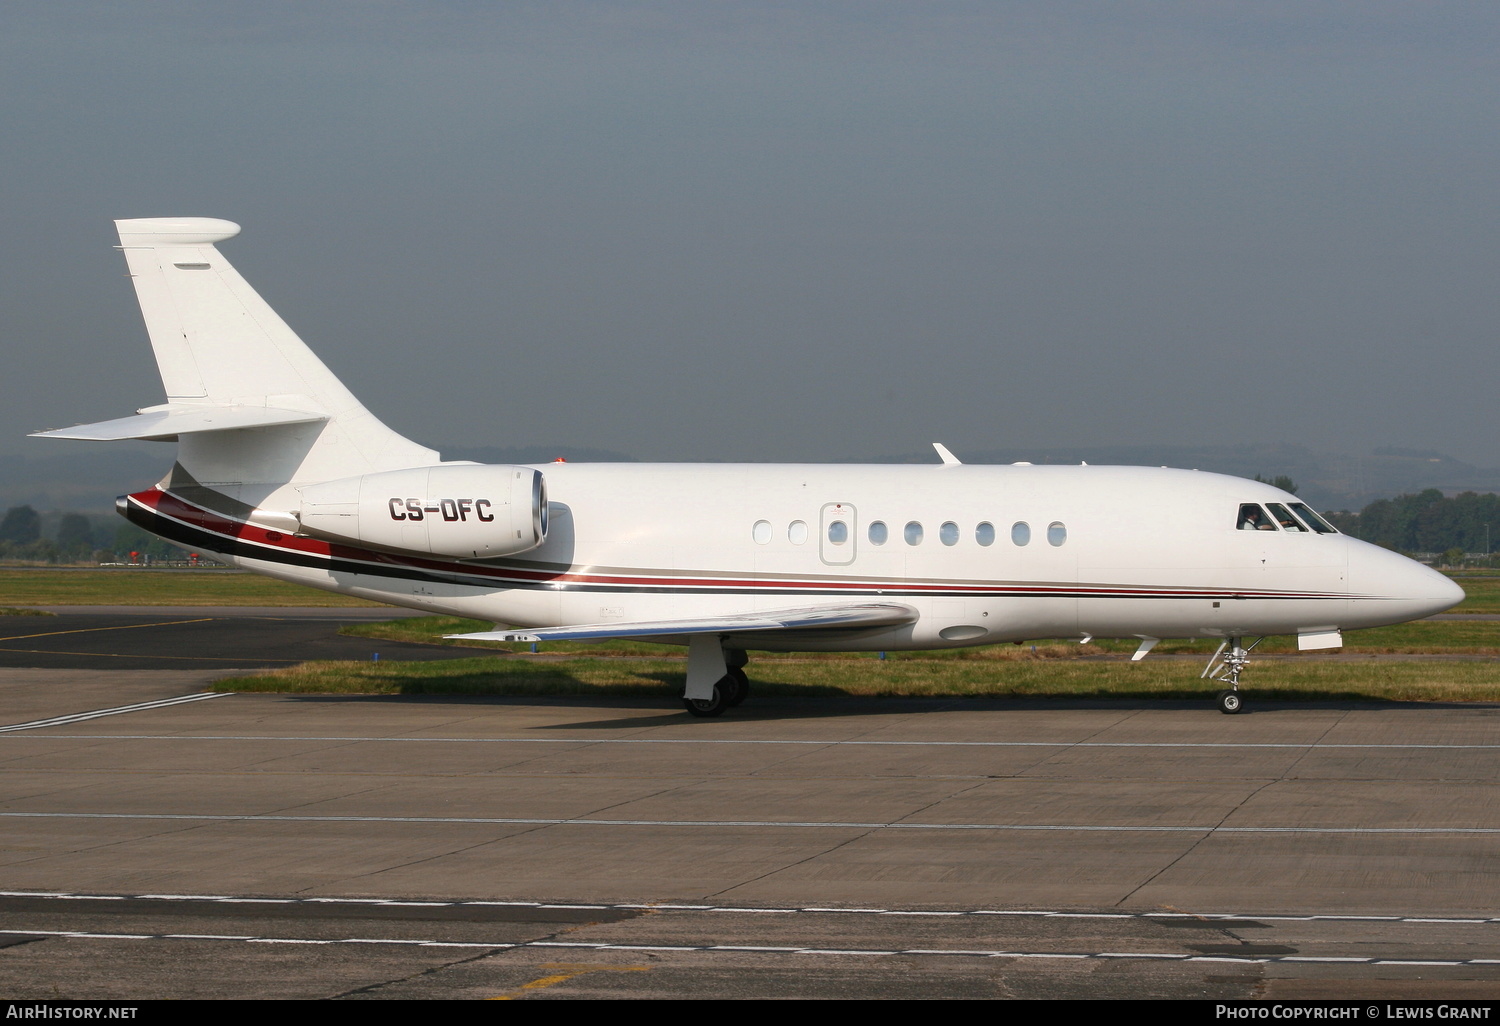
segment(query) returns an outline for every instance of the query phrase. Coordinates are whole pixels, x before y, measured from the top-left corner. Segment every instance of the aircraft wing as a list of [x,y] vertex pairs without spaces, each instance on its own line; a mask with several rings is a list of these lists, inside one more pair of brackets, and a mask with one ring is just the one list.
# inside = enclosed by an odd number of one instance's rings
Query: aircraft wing
[[647,637],[787,631],[799,632],[898,626],[914,622],[918,617],[917,611],[906,605],[891,603],[861,603],[838,606],[809,607],[749,613],[640,622],[618,622],[549,628],[501,630],[444,636],[451,639],[520,642]]

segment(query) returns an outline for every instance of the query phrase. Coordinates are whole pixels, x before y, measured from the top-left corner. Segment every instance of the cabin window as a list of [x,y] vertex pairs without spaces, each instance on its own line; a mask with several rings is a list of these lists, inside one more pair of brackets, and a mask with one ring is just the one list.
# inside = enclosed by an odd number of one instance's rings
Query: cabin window
[[788,537],[793,544],[800,545],[806,543],[808,536],[808,528],[806,523],[800,520],[792,522],[789,526]]
[[849,531],[847,522],[836,520],[828,523],[827,538],[830,544],[841,545],[848,541]]
[[908,545],[914,546],[918,545],[922,542],[924,534],[923,526],[918,522],[908,522],[905,526],[903,534],[905,540]]
[[946,546],[953,546],[959,541],[960,531],[956,523],[952,522],[946,522],[941,525],[939,533],[940,541]]
[[1259,504],[1247,503],[1239,506],[1238,529],[1243,530],[1251,530],[1274,531],[1277,527],[1270,517]]
[[752,534],[755,542],[764,545],[771,541],[773,533],[772,525],[767,521],[761,520],[754,523]]
[[882,521],[873,521],[868,528],[868,537],[870,542],[875,545],[884,545],[888,539],[889,533],[887,525]]
[[1305,532],[1306,528],[1289,512],[1285,506],[1279,503],[1268,503],[1267,508],[1277,523],[1286,531]]
[[1055,547],[1063,546],[1067,539],[1067,530],[1065,525],[1060,522],[1054,522],[1049,525],[1047,533],[1047,537],[1049,544]]
[[1028,523],[1024,522],[1018,522],[1012,525],[1011,533],[1011,537],[1014,544],[1018,546],[1023,546],[1028,545],[1031,537],[1031,530]]
[[993,524],[986,522],[982,522],[976,527],[975,534],[975,538],[978,544],[982,546],[991,546],[995,540],[996,534]]
[[1290,504],[1291,508],[1307,525],[1320,534],[1335,534],[1339,532],[1305,504],[1299,502]]

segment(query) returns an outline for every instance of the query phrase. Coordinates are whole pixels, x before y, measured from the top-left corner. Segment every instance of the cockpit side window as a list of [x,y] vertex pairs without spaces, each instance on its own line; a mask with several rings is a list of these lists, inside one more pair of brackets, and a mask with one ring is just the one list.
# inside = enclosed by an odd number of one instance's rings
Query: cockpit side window
[[1321,534],[1335,534],[1339,532],[1305,504],[1298,502],[1290,504],[1292,510],[1313,530]]
[[1260,505],[1253,503],[1246,503],[1239,507],[1238,530],[1256,530],[1273,531],[1277,530],[1276,525]]
[[1279,503],[1268,503],[1267,508],[1273,517],[1283,530],[1305,533],[1307,529],[1289,512],[1285,506]]

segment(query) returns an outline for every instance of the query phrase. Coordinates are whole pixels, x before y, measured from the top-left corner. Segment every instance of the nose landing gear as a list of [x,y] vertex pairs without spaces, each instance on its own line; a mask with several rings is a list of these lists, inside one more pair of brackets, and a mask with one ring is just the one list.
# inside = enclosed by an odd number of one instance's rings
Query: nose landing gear
[[1246,648],[1243,644],[1243,636],[1233,636],[1221,642],[1199,679],[1210,679],[1229,684],[1229,688],[1218,693],[1215,702],[1222,713],[1233,714],[1240,712],[1243,706],[1243,699],[1239,691],[1240,675],[1249,662],[1248,655],[1264,638],[1258,638]]

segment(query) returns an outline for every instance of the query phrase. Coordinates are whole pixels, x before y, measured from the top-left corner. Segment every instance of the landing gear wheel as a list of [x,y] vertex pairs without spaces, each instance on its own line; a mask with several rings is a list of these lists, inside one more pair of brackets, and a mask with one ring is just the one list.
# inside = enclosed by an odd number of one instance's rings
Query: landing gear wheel
[[1242,699],[1238,692],[1233,690],[1226,690],[1218,693],[1216,701],[1220,711],[1225,714],[1238,714],[1242,708]]
[[729,696],[726,700],[726,707],[736,707],[743,703],[748,696],[750,688],[748,679],[744,671],[738,667],[731,667],[721,684],[729,683]]
[[712,697],[708,700],[683,698],[685,709],[695,717],[708,718],[720,716],[731,704],[730,700],[733,683],[729,677],[724,677],[714,685]]

